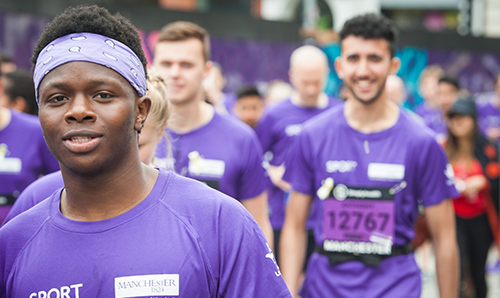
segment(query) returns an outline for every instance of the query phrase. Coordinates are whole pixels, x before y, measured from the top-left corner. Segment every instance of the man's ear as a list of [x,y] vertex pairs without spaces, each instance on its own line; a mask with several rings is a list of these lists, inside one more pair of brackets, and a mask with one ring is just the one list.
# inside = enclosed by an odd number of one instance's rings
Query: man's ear
[[336,71],[338,77],[343,80],[344,78],[344,74],[342,68],[342,64],[341,57],[337,57],[334,62],[335,71]]
[[206,79],[210,74],[210,72],[213,66],[213,62],[209,60],[207,61],[206,61],[204,66],[205,72],[203,78],[204,79]]
[[136,131],[140,132],[143,127],[149,113],[151,105],[151,100],[149,96],[144,96],[139,98],[138,97],[136,108],[137,106],[136,113],[136,117],[135,121],[134,128]]
[[390,74],[396,75],[395,74],[398,72],[401,65],[401,60],[399,58],[395,57],[394,56],[391,60],[391,63]]

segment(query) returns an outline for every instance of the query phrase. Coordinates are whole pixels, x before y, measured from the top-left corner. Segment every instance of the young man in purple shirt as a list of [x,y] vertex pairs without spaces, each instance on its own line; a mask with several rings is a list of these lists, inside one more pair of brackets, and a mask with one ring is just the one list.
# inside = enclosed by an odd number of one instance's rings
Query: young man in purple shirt
[[[273,235],[267,211],[267,196],[265,192],[266,181],[265,172],[262,166],[262,151],[255,133],[250,127],[231,116],[217,113],[212,105],[204,101],[203,81],[207,76],[211,67],[210,56],[209,37],[207,32],[196,24],[185,22],[175,22],[167,25],[160,31],[156,45],[153,65],[163,77],[168,87],[172,115],[169,119],[166,131],[172,148],[172,156],[167,160],[166,167],[172,167],[181,175],[199,180],[220,191],[240,201],[252,215],[262,229],[272,247]],[[157,156],[166,156],[160,152]]]
[[414,235],[414,226],[419,202],[424,206],[428,224],[435,246],[440,297],[456,297],[458,284],[458,263],[453,212],[449,198],[458,195],[453,183],[453,174],[443,150],[426,127],[419,123],[386,98],[385,83],[387,76],[396,72],[400,61],[394,57],[396,30],[389,20],[379,15],[369,14],[356,17],[346,22],[340,34],[341,55],[335,62],[336,70],[353,96],[340,108],[328,111],[307,122],[294,142],[294,146],[287,159],[287,170],[284,178],[291,182],[293,189],[288,207],[280,245],[280,263],[284,278],[293,294],[297,295],[305,245],[305,227],[308,211],[312,205],[320,211],[314,226],[317,249],[310,259],[300,296],[305,297],[419,297],[421,289],[420,271],[416,264],[409,244]]
[[128,20],[96,6],[68,8],[45,28],[36,47],[33,57],[36,93],[40,108],[40,122],[49,148],[60,163],[65,187],[38,205],[13,219],[0,229],[0,297],[73,297],[290,297],[270,249],[259,227],[247,211],[234,200],[195,181],[143,164],[139,158],[138,137],[149,111],[151,100],[146,94],[146,63],[137,31]]
[[[258,123],[256,131],[266,156],[273,156],[269,161],[268,173],[273,183],[268,192],[268,198],[270,209],[270,219],[275,234],[275,244],[277,249],[280,234],[285,216],[286,198],[289,194],[290,186],[288,182],[282,180],[282,176],[285,170],[285,157],[294,137],[300,132],[303,122],[342,102],[337,99],[330,98],[322,91],[328,71],[327,58],[323,51],[314,46],[306,45],[295,50],[290,57],[290,80],[294,88],[291,97],[267,108]],[[309,225],[310,233],[308,250],[310,255],[315,247],[312,233],[312,225]]]

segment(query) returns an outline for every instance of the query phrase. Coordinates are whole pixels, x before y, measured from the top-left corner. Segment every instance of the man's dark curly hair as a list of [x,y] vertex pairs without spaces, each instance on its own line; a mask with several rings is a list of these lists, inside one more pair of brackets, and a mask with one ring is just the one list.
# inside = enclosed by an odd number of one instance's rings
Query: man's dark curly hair
[[370,14],[361,15],[348,20],[344,25],[340,33],[340,43],[349,36],[352,35],[366,39],[385,39],[389,44],[389,48],[392,58],[396,51],[396,45],[398,37],[398,32],[391,20],[383,16],[384,15],[370,13]]
[[79,6],[67,8],[64,12],[57,16],[46,26],[39,39],[35,47],[31,61],[34,67],[36,63],[38,56],[42,49],[55,39],[73,33],[85,32],[98,34],[118,40],[126,45],[137,55],[146,71],[147,60],[142,49],[139,35],[137,30],[133,24],[127,19],[119,14],[112,15],[107,9],[94,5],[90,6]]

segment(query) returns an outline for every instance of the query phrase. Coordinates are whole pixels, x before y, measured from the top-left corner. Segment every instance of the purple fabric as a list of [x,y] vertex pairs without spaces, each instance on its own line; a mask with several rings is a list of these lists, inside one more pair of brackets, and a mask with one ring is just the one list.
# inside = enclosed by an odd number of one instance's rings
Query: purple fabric
[[158,166],[163,167],[174,162],[175,173],[205,182],[210,186],[240,201],[253,198],[261,194],[268,183],[262,163],[262,150],[254,131],[247,125],[229,115],[221,115],[215,112],[213,119],[204,126],[184,134],[178,134],[167,128],[167,132],[172,149],[173,160],[165,162],[164,140],[158,144],[154,163]]
[[[256,131],[262,146],[264,152],[271,152],[273,157],[270,161],[270,165],[279,166],[285,161],[285,157],[292,142],[293,137],[299,133],[303,123],[313,117],[341,103],[340,99],[330,98],[327,107],[322,109],[314,108],[305,108],[296,106],[288,99],[266,108],[256,127]],[[273,184],[268,191],[268,201],[270,209],[270,220],[274,229],[281,229],[283,225],[286,205],[285,202],[285,193]],[[308,222],[308,227],[312,228],[312,216]]]
[[[444,200],[458,195],[453,183],[453,176],[444,151],[427,128],[402,110],[397,125],[378,133],[364,134],[356,131],[347,124],[343,107],[325,112],[305,124],[301,133],[294,142],[294,148],[289,157],[294,160],[285,173],[285,179],[291,182],[295,191],[313,196],[313,204],[323,212],[324,201],[319,199],[317,192],[328,178],[333,179],[333,193],[339,195],[344,187],[367,189],[380,188],[393,189],[393,197],[395,204],[395,234],[394,245],[399,246],[409,243],[414,237],[414,226],[418,213],[418,201],[426,207],[438,204]],[[383,261],[380,267],[369,267],[358,261],[351,261],[331,266],[326,256],[314,254],[309,262],[301,297],[322,297],[326,295],[333,297],[420,297],[420,272],[411,254],[391,257]],[[316,244],[323,248],[324,235],[322,218],[318,216],[314,227]]]
[[75,33],[63,36],[56,39],[51,42],[42,50],[38,56],[33,75],[37,103],[39,100],[38,87],[45,75],[55,68],[66,63],[76,61],[84,61],[94,63],[108,67],[116,71],[128,81],[140,96],[144,96],[147,90],[145,73],[144,68],[136,54],[126,45],[114,39],[98,34],[83,32],[85,33]]
[[[479,126],[484,135],[489,128],[500,128],[500,108],[492,101],[498,98],[495,96],[488,101],[476,101],[476,105],[478,114],[477,118]],[[500,143],[500,139],[496,139],[496,144]]]
[[[262,232],[249,213],[237,202],[190,179],[186,179],[167,171],[162,170],[150,194],[137,206],[125,213],[110,219],[94,222],[73,221],[63,216],[59,210],[59,192],[54,193],[49,199],[15,218],[0,229],[0,297],[40,297],[44,294],[48,297],[62,296],[69,297],[276,297],[291,297],[277,267],[276,263]],[[178,295],[166,294],[178,290]]]
[[[39,176],[59,170],[59,164],[49,151],[44,140],[39,122],[37,117],[12,110],[10,110],[12,116],[9,124],[0,131],[0,143],[3,153],[0,153],[2,157],[5,153],[5,158],[0,158],[0,196],[13,200],[32,182],[36,180]],[[12,206],[4,203],[0,208],[0,222],[2,222]]]
[[442,113],[441,109],[434,109],[430,108],[427,104],[423,103],[422,105],[418,106],[415,110],[416,114],[421,117],[426,126],[430,128],[434,132],[435,132],[438,139],[442,140],[446,137],[447,129],[447,125]]
[[61,171],[57,171],[46,175],[38,179],[25,188],[23,192],[19,196],[16,200],[10,211],[4,220],[3,224],[5,224],[12,219],[23,212],[28,210],[37,204],[51,196],[55,191],[59,189],[64,187],[64,184],[62,176]]

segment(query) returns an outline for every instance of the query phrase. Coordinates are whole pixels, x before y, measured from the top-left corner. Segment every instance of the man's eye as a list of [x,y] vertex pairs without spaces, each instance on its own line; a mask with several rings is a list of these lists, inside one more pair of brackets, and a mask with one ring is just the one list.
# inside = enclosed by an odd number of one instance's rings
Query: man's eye
[[98,98],[103,99],[109,99],[113,97],[111,94],[105,93],[98,93],[97,96]]
[[61,102],[65,100],[65,97],[63,96],[54,96],[56,97],[52,97],[51,100],[50,98],[48,102],[52,103],[56,103]]

